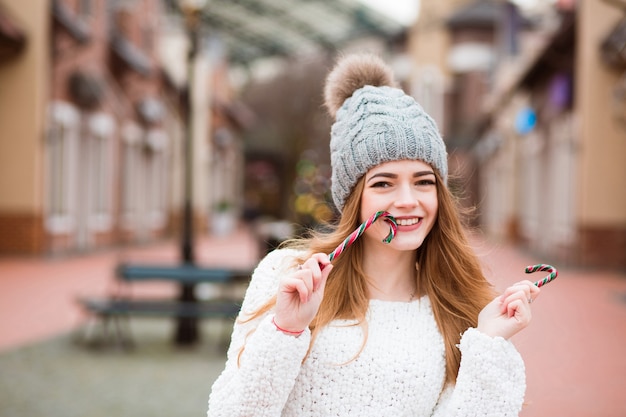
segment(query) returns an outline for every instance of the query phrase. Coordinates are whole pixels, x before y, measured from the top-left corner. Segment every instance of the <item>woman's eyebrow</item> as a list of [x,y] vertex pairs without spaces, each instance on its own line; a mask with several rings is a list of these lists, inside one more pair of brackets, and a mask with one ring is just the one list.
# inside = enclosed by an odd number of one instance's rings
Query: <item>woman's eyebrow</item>
[[[398,175],[393,173],[387,172],[380,172],[374,174],[370,177],[367,179],[367,183],[373,179],[378,178],[389,178],[394,179],[398,178]],[[426,170],[428,171],[419,171],[412,174],[412,177],[415,178],[430,175],[434,175],[434,171]]]
[[385,172],[374,173],[370,178],[367,179],[368,183],[369,181],[378,177],[387,178],[391,178],[393,179],[398,177],[398,175],[396,174]]

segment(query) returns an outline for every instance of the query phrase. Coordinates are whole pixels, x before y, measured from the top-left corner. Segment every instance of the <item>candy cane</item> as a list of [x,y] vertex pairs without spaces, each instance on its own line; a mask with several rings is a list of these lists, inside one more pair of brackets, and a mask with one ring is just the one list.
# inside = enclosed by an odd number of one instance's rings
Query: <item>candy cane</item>
[[384,243],[390,243],[396,234],[398,225],[394,217],[385,211],[379,211],[375,213],[367,220],[363,223],[342,242],[333,252],[329,254],[329,258],[331,261],[342,253],[346,248],[354,243],[378,218],[382,217],[390,226],[390,232],[383,240]]
[[538,264],[536,265],[532,265],[525,268],[525,273],[532,273],[538,271],[546,271],[550,273],[543,279],[534,283],[538,288],[554,280],[558,276],[558,272],[556,268],[550,265],[544,264]]

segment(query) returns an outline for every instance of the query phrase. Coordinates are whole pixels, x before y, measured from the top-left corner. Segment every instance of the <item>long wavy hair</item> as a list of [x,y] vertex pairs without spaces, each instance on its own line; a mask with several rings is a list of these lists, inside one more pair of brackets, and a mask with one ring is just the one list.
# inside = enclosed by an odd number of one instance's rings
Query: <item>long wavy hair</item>
[[[437,324],[444,340],[446,364],[446,383],[455,383],[462,357],[457,345],[460,341],[460,336],[467,328],[476,326],[479,311],[495,297],[495,292],[484,276],[479,262],[467,239],[461,220],[458,204],[443,182],[439,173],[435,170],[437,184],[438,214],[435,224],[417,252],[417,267],[416,282],[418,293],[429,297]],[[309,326],[312,334],[309,352],[320,330],[334,320],[340,319],[355,320],[364,330],[363,348],[367,340],[367,327],[366,314],[369,304],[369,298],[366,274],[362,268],[363,250],[362,241],[358,240],[333,261],[334,267],[328,278],[323,299],[315,317]],[[361,177],[348,199],[338,222],[330,230],[313,232],[309,238],[290,240],[283,245],[305,250],[304,255],[294,262],[301,262],[316,252],[331,253],[360,223],[361,198],[365,180]],[[256,311],[239,320],[244,323],[253,320],[265,314],[274,308],[276,301],[275,295]]]

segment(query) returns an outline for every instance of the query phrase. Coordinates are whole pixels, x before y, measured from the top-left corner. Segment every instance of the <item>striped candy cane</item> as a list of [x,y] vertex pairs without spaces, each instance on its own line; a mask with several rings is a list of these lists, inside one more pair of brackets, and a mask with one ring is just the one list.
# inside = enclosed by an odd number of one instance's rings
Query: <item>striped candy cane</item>
[[550,273],[543,279],[534,283],[538,288],[554,280],[558,276],[558,272],[556,268],[550,265],[544,264],[538,264],[536,265],[532,265],[525,268],[525,273],[532,273],[538,271],[546,271]]
[[383,240],[384,243],[390,243],[396,234],[398,225],[394,217],[385,211],[379,211],[375,213],[367,220],[363,223],[342,242],[333,252],[329,254],[329,258],[331,261],[340,255],[346,248],[354,243],[378,218],[382,217],[390,226],[390,232]]

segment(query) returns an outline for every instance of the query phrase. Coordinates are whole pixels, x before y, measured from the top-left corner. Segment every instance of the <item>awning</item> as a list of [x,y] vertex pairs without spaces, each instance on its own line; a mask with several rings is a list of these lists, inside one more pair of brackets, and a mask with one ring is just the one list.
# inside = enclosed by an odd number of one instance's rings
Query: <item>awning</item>
[[26,36],[24,32],[3,7],[0,7],[0,62],[14,57],[18,55],[24,47],[26,43]]
[[[368,8],[362,3],[355,0],[210,0],[201,13],[203,28],[220,37],[225,44],[230,62],[236,64],[246,64],[263,57],[308,55],[316,51],[335,51],[354,39],[374,35],[390,38],[403,34],[406,29],[402,24]],[[176,0],[164,0],[170,13],[181,14]]]
[[111,49],[114,54],[115,55],[130,68],[138,73],[146,76],[151,74],[153,68],[149,57],[140,49],[127,39],[121,33],[114,32],[112,36],[111,45]]
[[81,43],[89,41],[91,37],[91,30],[88,25],[83,19],[76,15],[61,1],[57,0],[53,0],[52,7],[52,13],[55,21],[68,31],[68,33]]
[[621,71],[626,70],[626,17],[624,17],[611,31],[601,44],[601,55],[604,62],[611,67]]

